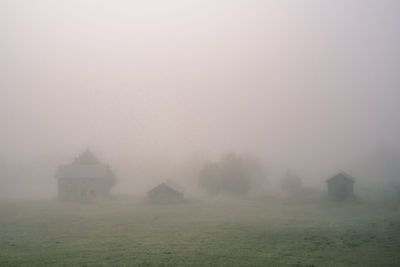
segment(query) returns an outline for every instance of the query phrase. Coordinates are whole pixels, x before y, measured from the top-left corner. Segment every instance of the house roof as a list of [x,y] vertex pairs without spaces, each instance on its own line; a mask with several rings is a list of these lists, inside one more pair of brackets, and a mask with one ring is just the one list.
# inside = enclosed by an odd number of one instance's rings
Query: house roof
[[100,163],[99,159],[95,156],[91,150],[88,149],[85,151],[77,157],[75,159],[73,163],[74,164],[100,164]]
[[327,179],[326,182],[328,182],[339,179],[343,179],[348,180],[348,181],[353,183],[355,182],[355,178],[351,176],[344,172],[340,172],[335,175]]
[[58,169],[56,175],[59,178],[98,178],[109,177],[110,175],[110,170],[108,166],[103,164],[72,164],[70,165],[61,165]]

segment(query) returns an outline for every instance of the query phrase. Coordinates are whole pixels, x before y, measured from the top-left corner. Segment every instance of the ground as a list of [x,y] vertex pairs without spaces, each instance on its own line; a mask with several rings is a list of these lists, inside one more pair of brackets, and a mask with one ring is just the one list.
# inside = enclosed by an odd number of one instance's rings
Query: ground
[[284,202],[275,200],[219,201],[214,202],[197,200],[177,205],[152,205],[143,200],[130,198],[116,198],[105,202],[88,204],[66,203],[54,201],[0,201],[0,266],[400,266],[400,214],[391,207],[368,203],[333,203],[323,200],[316,200],[308,203]]

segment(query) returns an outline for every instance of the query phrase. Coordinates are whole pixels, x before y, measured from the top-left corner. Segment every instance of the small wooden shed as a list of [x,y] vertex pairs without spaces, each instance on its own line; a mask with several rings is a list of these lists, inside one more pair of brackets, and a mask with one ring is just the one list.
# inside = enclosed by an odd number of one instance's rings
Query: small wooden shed
[[341,172],[333,176],[326,181],[328,186],[328,198],[336,201],[340,201],[354,199],[354,187],[355,179],[351,176],[343,172]]
[[183,192],[179,187],[174,184],[166,182],[165,182],[158,185],[152,189],[147,193],[149,200],[154,203],[163,204],[170,204],[183,202]]

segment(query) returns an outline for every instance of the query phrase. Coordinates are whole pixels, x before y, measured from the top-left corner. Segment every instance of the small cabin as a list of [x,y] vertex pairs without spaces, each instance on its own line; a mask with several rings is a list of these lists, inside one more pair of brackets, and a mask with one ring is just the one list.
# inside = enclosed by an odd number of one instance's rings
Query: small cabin
[[400,201],[400,179],[398,180],[394,180],[390,182],[390,186],[393,188],[394,194],[395,194],[397,199]]
[[355,179],[349,175],[343,172],[340,172],[327,180],[328,190],[328,198],[332,200],[339,201],[354,199],[354,187]]
[[66,165],[62,165],[57,169],[56,176],[58,184],[58,198],[61,200],[67,200],[84,202],[107,198],[111,189],[115,184],[116,180],[113,173],[108,165],[102,164],[92,152],[88,150],[86,150],[70,164]]
[[175,185],[170,183],[165,182],[158,185],[152,189],[147,193],[148,197],[149,200],[154,203],[165,204],[170,204],[183,202],[183,191]]

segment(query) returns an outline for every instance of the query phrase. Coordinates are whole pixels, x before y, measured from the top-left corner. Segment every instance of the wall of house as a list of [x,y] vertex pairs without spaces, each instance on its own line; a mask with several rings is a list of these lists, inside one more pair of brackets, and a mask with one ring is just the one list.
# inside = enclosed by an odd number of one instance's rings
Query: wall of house
[[102,179],[90,178],[71,178],[65,179],[58,179],[58,187],[59,199],[64,200],[68,200],[87,201],[104,198],[107,196],[111,188],[106,181]]

